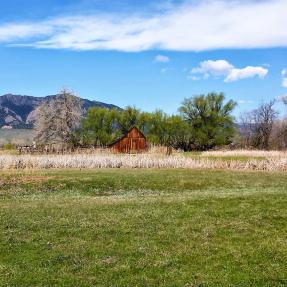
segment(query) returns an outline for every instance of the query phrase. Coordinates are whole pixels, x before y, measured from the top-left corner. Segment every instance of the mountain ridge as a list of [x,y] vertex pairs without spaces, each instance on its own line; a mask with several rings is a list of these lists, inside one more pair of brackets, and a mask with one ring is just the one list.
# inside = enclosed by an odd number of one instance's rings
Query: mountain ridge
[[[33,113],[38,106],[45,101],[48,101],[57,95],[50,95],[43,97],[37,97],[26,95],[5,94],[0,97],[0,128],[4,126],[8,126],[14,128],[32,128],[33,124],[34,115]],[[84,113],[91,107],[101,107],[110,109],[114,108],[116,109],[120,109],[118,106],[97,101],[90,100],[81,98],[83,102]]]

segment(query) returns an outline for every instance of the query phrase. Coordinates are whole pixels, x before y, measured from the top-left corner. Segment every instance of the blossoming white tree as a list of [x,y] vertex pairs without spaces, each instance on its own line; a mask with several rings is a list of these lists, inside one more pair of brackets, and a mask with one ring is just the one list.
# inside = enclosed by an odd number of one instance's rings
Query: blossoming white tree
[[36,120],[35,125],[36,135],[35,140],[40,144],[62,144],[62,146],[67,145],[71,142],[72,136],[74,131],[80,124],[82,112],[82,106],[81,99],[68,90],[64,89],[55,97],[45,102],[37,108],[36,115]]

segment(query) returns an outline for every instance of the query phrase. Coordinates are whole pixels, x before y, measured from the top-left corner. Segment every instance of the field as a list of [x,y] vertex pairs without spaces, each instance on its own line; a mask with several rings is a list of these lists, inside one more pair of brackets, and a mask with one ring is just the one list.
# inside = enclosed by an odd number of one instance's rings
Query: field
[[166,148],[162,149],[151,149],[147,154],[114,154],[106,150],[86,150],[83,152],[76,152],[69,154],[26,154],[18,155],[13,152],[9,154],[5,151],[0,152],[0,169],[29,169],[33,170],[40,169],[62,169],[81,168],[85,169],[104,168],[169,168],[176,169],[180,168],[195,169],[208,169],[251,170],[282,171],[287,171],[287,152],[283,151],[253,151],[243,150],[225,151],[195,152],[189,153],[177,152],[170,156],[165,156]]
[[238,170],[160,169],[103,169],[90,170],[82,169],[17,170],[13,169],[0,171],[0,286],[263,286],[287,286],[287,177],[285,172]]
[[32,145],[33,141],[34,133],[34,131],[29,129],[10,129],[12,130],[6,129],[0,129],[0,147],[6,144],[10,143],[16,146],[19,145],[23,146],[24,145]]

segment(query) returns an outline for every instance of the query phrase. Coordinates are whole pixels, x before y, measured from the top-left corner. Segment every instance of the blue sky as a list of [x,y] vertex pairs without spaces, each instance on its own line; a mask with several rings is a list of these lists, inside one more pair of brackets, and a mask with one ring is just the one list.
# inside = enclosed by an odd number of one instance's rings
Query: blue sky
[[[254,109],[261,103],[287,95],[287,21],[286,16],[287,0],[235,1],[216,0],[190,1],[111,0],[42,0],[26,0],[24,5],[22,0],[0,1],[0,61],[1,65],[0,82],[0,94],[10,93],[43,96],[55,93],[63,87],[70,88],[82,97],[114,104],[121,106],[134,105],[144,110],[150,111],[159,108],[169,113],[175,113],[184,98],[213,91],[225,93],[228,99],[233,99],[239,103],[235,113],[236,117],[243,111]],[[284,114],[284,106],[278,102],[277,107]]]

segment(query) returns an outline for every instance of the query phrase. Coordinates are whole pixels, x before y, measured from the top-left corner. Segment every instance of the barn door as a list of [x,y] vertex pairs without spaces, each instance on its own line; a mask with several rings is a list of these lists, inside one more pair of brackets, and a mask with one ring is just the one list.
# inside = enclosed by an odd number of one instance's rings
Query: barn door
[[137,139],[132,139],[131,149],[133,152],[137,151]]

